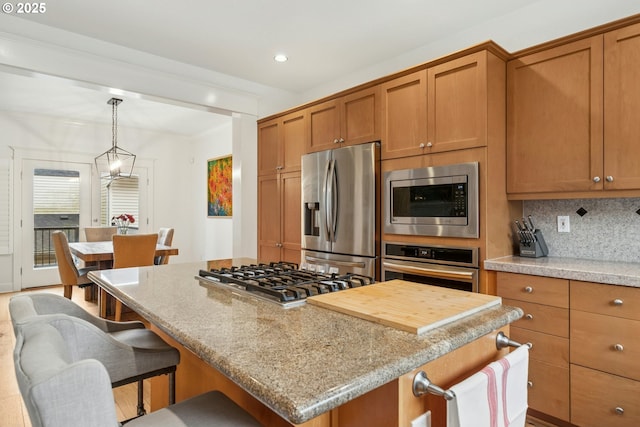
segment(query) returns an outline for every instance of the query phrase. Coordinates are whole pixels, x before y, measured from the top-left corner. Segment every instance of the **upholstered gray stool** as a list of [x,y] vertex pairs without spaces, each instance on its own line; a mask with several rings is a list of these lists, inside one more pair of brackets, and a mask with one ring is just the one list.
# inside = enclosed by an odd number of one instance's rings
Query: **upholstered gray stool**
[[[50,323],[59,321],[56,317],[45,316],[24,324],[17,331],[14,358],[15,371],[21,393],[28,411],[33,427],[119,427],[108,373],[103,364],[94,359],[79,359],[73,356],[74,350],[56,327]],[[230,427],[260,427],[259,423],[221,392],[209,392],[130,421],[126,426],[137,427],[202,427],[207,426]]]
[[168,344],[152,331],[145,328],[143,322],[114,322],[91,315],[72,301],[57,295],[46,293],[29,293],[12,297],[9,303],[9,309],[15,333],[24,325],[42,316],[60,316],[55,324],[63,337],[67,340],[75,360],[93,358],[103,363],[111,377],[112,388],[138,381],[138,416],[145,413],[143,398],[143,380],[163,374],[169,374],[169,404],[175,403],[175,371],[180,359],[179,351]]

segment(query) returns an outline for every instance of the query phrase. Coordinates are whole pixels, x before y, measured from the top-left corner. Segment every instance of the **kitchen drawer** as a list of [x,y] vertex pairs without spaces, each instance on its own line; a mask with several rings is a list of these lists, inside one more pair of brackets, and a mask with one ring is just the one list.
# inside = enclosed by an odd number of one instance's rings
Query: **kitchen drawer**
[[529,367],[529,374],[528,403],[530,408],[569,422],[570,414],[570,400],[569,367],[560,367],[551,365],[535,360],[530,360]]
[[497,294],[501,297],[565,308],[569,308],[569,281],[564,279],[560,279],[511,273],[497,272]]
[[503,304],[522,308],[524,312],[524,316],[520,319],[512,324],[512,326],[536,331],[567,338],[569,337],[569,310],[567,309],[520,301],[507,299],[503,299]]
[[[640,427],[640,406],[638,402],[640,394],[640,382],[635,381],[575,365],[571,365],[571,423],[581,427]],[[622,409],[622,413],[617,413],[616,408]]]
[[[571,362],[584,366],[634,379],[640,381],[640,365],[638,361],[640,357],[640,321],[631,320],[573,310],[571,310],[570,318],[571,324],[570,353]],[[617,350],[616,346],[620,346]]]
[[532,347],[529,352],[531,359],[544,362],[552,365],[569,368],[569,339],[565,338],[512,326],[510,330],[510,338],[519,343],[532,343]]
[[596,313],[636,320],[640,320],[640,288],[612,285],[594,283],[590,282],[570,281],[570,288],[571,308]]

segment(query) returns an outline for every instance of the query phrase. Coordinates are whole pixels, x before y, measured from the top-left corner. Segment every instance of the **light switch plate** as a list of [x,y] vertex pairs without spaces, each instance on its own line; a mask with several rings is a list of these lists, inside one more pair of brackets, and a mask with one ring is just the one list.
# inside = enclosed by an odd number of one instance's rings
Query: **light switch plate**
[[558,228],[558,232],[563,233],[563,232],[568,233],[570,232],[570,217],[568,216],[558,216],[557,219]]

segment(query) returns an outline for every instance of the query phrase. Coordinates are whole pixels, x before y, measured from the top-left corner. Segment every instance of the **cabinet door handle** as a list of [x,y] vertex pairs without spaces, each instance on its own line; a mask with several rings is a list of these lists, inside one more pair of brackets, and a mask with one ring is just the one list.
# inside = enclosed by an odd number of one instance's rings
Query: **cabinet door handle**
[[427,145],[427,147],[432,147],[433,146],[432,142],[428,142]]
[[618,298],[616,299],[614,299],[612,303],[614,304],[612,305],[618,306],[622,306],[623,304],[623,300]]
[[616,414],[621,415],[625,414],[624,413],[624,409],[621,407],[616,407],[615,410]]
[[345,141],[344,138],[339,138],[339,142],[342,143],[346,142]]
[[528,388],[532,388],[534,384],[533,381],[529,380],[528,379],[527,384]]
[[622,352],[624,349],[623,345],[618,343],[613,346],[614,350],[619,351],[617,352]]
[[614,180],[613,176],[607,176],[606,179],[607,182],[613,182]]
[[338,144],[340,142],[338,138],[335,138],[333,141],[334,144]]
[[525,317],[525,319],[531,320],[533,319],[533,315],[531,314],[527,314],[523,317]]
[[596,183],[600,182],[601,178],[599,176],[595,176],[594,178],[593,176],[593,182]]
[[524,289],[525,292],[528,293],[532,293],[533,291],[533,287],[529,286],[526,286]]
[[424,147],[425,149],[425,144],[424,143],[420,143],[419,146],[419,148],[423,149]]

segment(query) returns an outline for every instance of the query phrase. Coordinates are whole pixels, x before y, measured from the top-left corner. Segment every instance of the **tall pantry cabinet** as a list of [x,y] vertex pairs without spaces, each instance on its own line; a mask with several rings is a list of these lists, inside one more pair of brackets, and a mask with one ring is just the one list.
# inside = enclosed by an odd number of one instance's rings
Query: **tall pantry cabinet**
[[300,263],[301,234],[301,157],[304,151],[307,128],[307,112],[302,110],[258,124],[258,258],[260,262],[281,261]]

